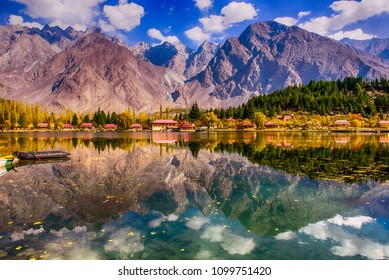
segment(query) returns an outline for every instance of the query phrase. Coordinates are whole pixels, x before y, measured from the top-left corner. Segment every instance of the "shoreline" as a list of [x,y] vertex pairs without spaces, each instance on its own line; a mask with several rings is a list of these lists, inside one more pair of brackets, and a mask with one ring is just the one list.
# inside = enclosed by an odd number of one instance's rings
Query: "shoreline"
[[76,133],[135,133],[230,133],[265,132],[294,132],[333,133],[372,133],[376,134],[385,133],[389,133],[389,129],[371,128],[358,129],[354,128],[350,129],[336,129],[332,128],[318,129],[308,129],[298,128],[294,129],[282,128],[270,128],[268,129],[250,129],[246,130],[236,129],[216,129],[200,131],[173,131],[167,132],[148,130],[135,131],[131,130],[123,130],[119,131],[111,130],[71,130],[8,130],[0,131],[0,134],[5,133],[67,133],[71,132]]

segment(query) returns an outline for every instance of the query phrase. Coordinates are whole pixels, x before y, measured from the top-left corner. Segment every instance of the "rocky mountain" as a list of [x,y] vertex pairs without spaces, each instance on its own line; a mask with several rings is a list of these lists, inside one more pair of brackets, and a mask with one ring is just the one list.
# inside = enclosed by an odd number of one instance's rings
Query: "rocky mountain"
[[216,107],[237,106],[247,101],[250,97],[283,88],[289,85],[307,83],[311,80],[328,80],[341,79],[347,76],[360,76],[370,79],[384,77],[389,77],[389,68],[383,59],[386,53],[385,41],[377,40],[375,44],[359,43],[362,50],[342,44],[334,40],[306,31],[295,26],[290,27],[274,22],[261,22],[250,25],[238,38],[230,38],[221,46],[205,41],[195,52],[179,42],[150,46],[145,43],[130,47],[126,46],[119,38],[110,38],[102,33],[99,28],[90,28],[83,33],[70,28],[63,30],[58,27],[45,26],[42,30],[17,26],[0,26],[0,97],[12,98],[35,102],[59,109],[70,108],[78,112],[93,111],[99,106],[105,110],[120,112],[130,106],[135,109],[150,112],[157,111],[161,102],[164,106],[177,107],[184,107],[196,102],[203,107]]
[[141,42],[134,46],[128,48],[139,58],[147,60],[156,65],[165,67],[184,77],[184,79],[190,78],[196,75],[204,69],[215,54],[220,45],[206,41],[195,51],[183,45],[182,43],[178,42],[173,43],[165,42],[159,45],[150,47],[147,43]]
[[343,78],[347,76],[361,76],[370,79],[384,77],[389,77],[389,69],[379,60],[372,56],[366,57],[356,53],[352,48],[343,45],[335,40],[315,34],[294,26],[290,27],[274,22],[261,22],[251,25],[237,38],[229,38],[219,50],[203,72],[199,74],[187,86],[188,95],[201,105],[210,104],[224,106],[241,103],[254,95],[271,92],[289,85],[307,83],[311,80],[334,80]]
[[40,66],[55,55],[58,52],[52,47],[50,43],[40,36],[36,34],[30,35],[29,29],[18,26],[0,26],[0,83],[8,87],[10,90],[24,88],[26,85],[26,80],[30,80],[28,72],[36,70]]
[[365,52],[378,57],[384,60],[389,66],[389,39],[378,38],[374,38],[369,40],[355,40],[347,38],[341,40],[341,43],[348,45],[357,49],[365,51]]
[[220,46],[221,45],[206,41],[194,52],[193,51],[189,57],[188,57],[186,69],[184,75],[189,78],[190,78],[196,75],[206,68],[206,67],[211,60],[213,58],[217,51],[220,47]]
[[[28,87],[12,92],[9,97],[25,100],[33,103],[37,102],[53,108],[63,109],[68,108],[80,112],[90,112],[99,107],[107,111],[123,111],[129,106],[135,110],[149,111],[154,109],[156,104],[173,105],[170,93],[175,89],[170,88],[165,76],[165,69],[135,58],[131,51],[116,44],[100,32],[96,31],[79,40],[70,48],[54,56],[43,65],[36,70],[29,72],[32,80]],[[176,97],[176,104],[184,105]]]

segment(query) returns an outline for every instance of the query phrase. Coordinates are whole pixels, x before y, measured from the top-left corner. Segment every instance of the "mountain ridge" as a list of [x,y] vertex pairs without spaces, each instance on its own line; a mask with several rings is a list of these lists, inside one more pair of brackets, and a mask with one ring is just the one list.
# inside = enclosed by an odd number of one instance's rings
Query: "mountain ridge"
[[[17,26],[0,27],[0,37],[5,40],[0,44],[0,83],[7,86],[8,90],[0,89],[0,97],[28,100],[59,109],[70,108],[78,112],[96,109],[98,105],[103,109],[111,111],[123,111],[129,106],[134,109],[149,112],[157,111],[160,104],[173,108],[186,107],[195,102],[204,108],[236,106],[248,101],[251,97],[272,92],[290,85],[307,83],[311,80],[335,80],[350,76],[361,76],[368,79],[389,77],[389,67],[377,56],[294,26],[290,27],[271,21],[251,24],[237,37],[228,38],[221,46],[206,41],[196,50],[191,50],[179,42],[150,46],[143,42],[135,46],[127,46],[118,38],[111,38],[101,33],[99,28],[91,28],[84,32],[78,32],[70,28],[64,30],[47,26],[40,30]],[[85,40],[91,40],[88,44]]]

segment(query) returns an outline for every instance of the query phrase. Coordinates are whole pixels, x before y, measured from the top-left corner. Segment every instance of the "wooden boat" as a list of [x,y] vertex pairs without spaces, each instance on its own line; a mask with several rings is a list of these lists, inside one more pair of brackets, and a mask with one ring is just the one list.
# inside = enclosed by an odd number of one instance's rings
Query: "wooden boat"
[[21,152],[17,151],[13,153],[13,157],[22,160],[33,160],[48,159],[65,158],[67,157],[71,154],[66,152],[60,151],[51,151],[31,152]]

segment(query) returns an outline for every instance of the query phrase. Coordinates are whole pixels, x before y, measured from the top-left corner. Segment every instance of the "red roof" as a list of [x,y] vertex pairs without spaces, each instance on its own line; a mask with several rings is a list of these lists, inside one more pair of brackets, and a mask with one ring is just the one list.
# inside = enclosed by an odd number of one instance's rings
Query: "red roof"
[[73,128],[73,125],[71,124],[65,124],[64,123],[63,128]]
[[226,120],[228,121],[235,121],[237,120],[231,117]]
[[275,126],[276,124],[276,123],[272,121],[268,121],[270,122],[265,123],[265,126]]
[[155,124],[164,124],[175,125],[179,124],[175,121],[173,120],[156,120],[152,122],[153,126]]
[[39,123],[38,126],[38,128],[48,128],[48,123]]
[[83,123],[82,122],[81,127],[85,127],[88,128],[93,127],[93,124],[91,123]]
[[131,128],[142,128],[142,125],[140,124],[133,124],[132,123]]
[[283,120],[289,120],[293,118],[289,115],[285,115],[283,118]]
[[378,124],[383,125],[389,125],[389,121],[387,120],[382,120],[378,122],[380,123]]
[[194,125],[188,122],[185,122],[185,121],[181,123],[181,127],[184,128],[193,128],[194,126]]
[[348,124],[346,125],[350,124],[350,122],[346,120],[337,120],[333,123],[336,124],[346,124],[344,125]]
[[116,130],[117,126],[116,124],[106,124],[105,123],[104,128],[108,129],[109,128],[115,128]]

